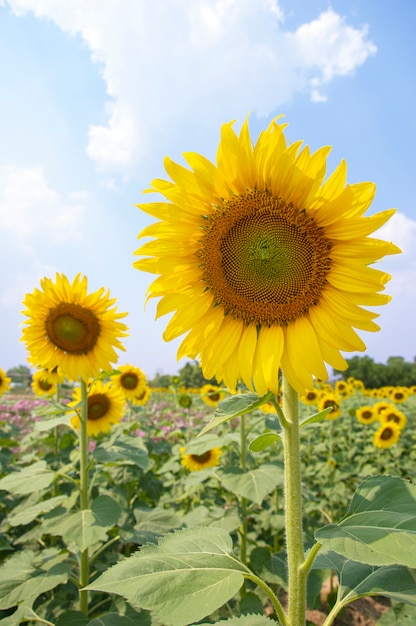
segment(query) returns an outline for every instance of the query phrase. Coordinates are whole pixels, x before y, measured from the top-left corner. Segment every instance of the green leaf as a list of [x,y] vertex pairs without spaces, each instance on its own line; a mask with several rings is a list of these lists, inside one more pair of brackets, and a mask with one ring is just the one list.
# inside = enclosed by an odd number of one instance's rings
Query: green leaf
[[66,559],[66,555],[57,555],[55,551],[46,555],[37,556],[30,550],[12,555],[0,568],[0,609],[5,609],[13,607],[22,602],[26,604],[32,602],[40,595],[54,588],[58,585],[67,582],[70,570],[70,564],[62,561]]
[[331,411],[333,407],[327,407],[326,409],[301,420],[299,424],[300,428],[302,428],[307,425],[320,422],[324,420]]
[[62,615],[60,615],[56,622],[56,626],[89,626],[90,619],[81,611],[70,610],[66,610]]
[[[216,623],[220,624],[224,624],[227,626],[259,626],[276,625],[276,621],[268,618],[264,618],[264,614],[254,614],[249,615],[244,615],[237,617],[233,617],[224,620],[220,620]],[[197,626],[212,626],[212,623],[201,623]]]
[[337,524],[331,524],[317,531],[315,535],[318,541],[324,544],[326,548],[353,560],[371,565],[384,565],[397,564],[411,567],[416,564],[416,486],[400,478],[379,476],[369,478],[358,488],[353,497],[347,515]]
[[118,504],[108,496],[99,496],[94,502],[91,509],[73,512],[65,510],[63,507],[59,507],[45,516],[43,523],[43,531],[54,536],[61,536],[64,541],[72,550],[75,545],[81,552],[98,542],[107,540],[107,530],[113,526],[120,516],[121,510]]
[[[134,508],[134,514],[136,521],[133,534],[129,538],[139,544],[144,544],[148,542],[154,543],[158,537],[182,526],[182,522],[178,515],[169,510],[158,507],[152,509],[148,509],[144,507]],[[121,535],[124,541],[126,537],[123,531]]]
[[228,434],[219,438],[215,433],[210,433],[203,436],[199,436],[196,438],[186,443],[186,454],[195,454],[199,455],[204,453],[216,447],[221,447],[227,445],[232,441],[233,437]]
[[229,466],[216,472],[222,484],[226,489],[260,505],[264,499],[275,487],[283,482],[283,467],[277,464],[264,464],[254,470],[245,471],[238,467]]
[[288,586],[287,573],[287,557],[285,552],[271,553],[267,548],[259,547],[252,550],[250,557],[250,563],[252,568],[257,575],[265,581],[269,583],[275,583],[285,588]]
[[329,552],[325,554],[318,554],[313,566],[314,569],[325,569],[329,568],[338,572],[339,584],[337,600],[337,612],[351,602],[361,597],[378,595],[382,595],[401,602],[416,605],[416,571],[403,566],[393,565],[378,567],[356,562],[346,558],[333,552]]
[[282,441],[282,435],[279,433],[275,433],[271,432],[269,433],[265,433],[255,438],[249,445],[249,449],[254,452],[262,451],[277,441]]
[[[46,419],[36,422],[35,421],[34,429],[39,432],[43,432],[51,429],[57,427],[55,426],[64,425],[69,427],[71,417],[64,414],[50,419]],[[62,411],[62,408],[59,410]]]
[[91,510],[95,518],[98,525],[109,528],[116,524],[120,517],[122,510],[119,503],[109,496],[105,495],[100,495],[92,501]]
[[39,502],[22,510],[17,513],[13,514],[13,511],[7,518],[10,525],[14,527],[15,526],[24,525],[29,523],[38,517],[39,515],[47,513],[63,502],[66,498],[66,496],[58,496]]
[[416,606],[411,606],[401,603],[396,604],[380,618],[377,622],[377,626],[414,626],[416,623]]
[[141,613],[137,613],[133,616],[125,615],[121,615],[113,612],[105,614],[88,622],[87,626],[150,626],[151,622],[149,613],[142,611]]
[[239,589],[243,583],[243,576],[250,571],[234,557],[231,537],[223,529],[204,527],[179,530],[162,538],[157,546],[150,544],[145,546],[131,557],[118,563],[87,587],[88,589],[123,595],[132,606],[151,610],[160,621],[166,625],[181,626],[196,622],[210,614],[229,600]]
[[0,489],[10,492],[17,495],[26,495],[35,491],[39,491],[50,486],[55,477],[55,473],[48,468],[46,462],[41,460],[23,468],[23,469],[11,473],[0,480]]
[[94,450],[93,457],[100,463],[127,463],[136,465],[140,468],[145,471],[149,468],[150,463],[147,451],[142,447],[142,443],[139,437],[135,439],[130,436],[126,436],[117,434],[116,438],[112,437],[110,440],[106,441]]
[[251,393],[231,396],[220,402],[209,424],[202,429],[198,436],[201,436],[210,431],[221,424],[234,418],[239,417],[258,408],[271,399],[273,396],[273,392],[269,392],[260,398],[257,394]]

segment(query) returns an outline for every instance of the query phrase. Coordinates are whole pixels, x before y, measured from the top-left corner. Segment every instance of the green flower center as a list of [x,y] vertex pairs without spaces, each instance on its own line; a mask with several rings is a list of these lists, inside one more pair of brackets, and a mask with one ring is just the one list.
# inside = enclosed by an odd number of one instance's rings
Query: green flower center
[[366,410],[361,413],[361,415],[362,419],[366,420],[370,420],[373,416],[373,415],[372,411],[368,410]]
[[200,256],[202,260],[206,285],[214,292],[216,305],[222,305],[226,313],[230,313],[236,318],[258,325],[284,325],[304,315],[310,307],[318,303],[330,266],[330,243],[316,223],[305,211],[301,211],[266,192],[252,191],[227,201],[212,214],[208,218],[201,244]]
[[108,412],[110,408],[110,401],[107,395],[99,393],[92,395],[88,397],[88,420],[94,421],[99,419],[105,416]]
[[61,303],[54,309],[50,311],[46,321],[46,332],[51,342],[60,349],[71,354],[79,355],[91,352],[95,346],[101,330],[99,321],[92,311],[79,305],[72,303]]
[[120,378],[120,385],[125,389],[130,390],[134,390],[138,387],[139,383],[139,379],[137,375],[135,373],[129,372],[128,373],[122,374]]

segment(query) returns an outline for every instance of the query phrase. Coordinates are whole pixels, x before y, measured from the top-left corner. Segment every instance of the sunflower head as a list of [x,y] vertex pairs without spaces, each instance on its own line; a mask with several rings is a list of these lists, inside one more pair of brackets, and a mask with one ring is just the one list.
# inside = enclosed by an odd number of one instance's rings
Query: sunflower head
[[200,391],[202,399],[206,405],[216,408],[221,401],[225,398],[225,394],[222,388],[211,384],[207,384],[200,388]]
[[246,120],[238,136],[229,123],[223,126],[215,165],[195,152],[184,154],[189,169],[166,159],[165,166],[171,181],[154,180],[151,189],[165,196],[165,201],[145,204],[140,207],[160,221],[144,229],[139,236],[154,238],[137,250],[136,268],[160,275],[149,288],[148,296],[160,298],[156,316],[173,313],[163,337],[168,341],[185,334],[177,357],[199,358],[205,378],[215,378],[234,391],[239,380],[261,395],[272,389],[277,394],[279,368],[283,369],[291,385],[302,394],[313,387],[313,379],[327,380],[326,363],[338,370],[348,366],[340,351],[365,350],[365,345],[354,329],[373,331],[380,329],[373,321],[375,315],[362,307],[388,303],[389,297],[379,293],[390,278],[385,272],[369,267],[373,262],[399,251],[395,245],[368,236],[389,219],[394,210],[364,217],[376,191],[372,183],[347,184],[345,161],[325,180],[326,160],[330,149],[325,147],[312,154],[307,146],[301,149],[302,142],[288,144],[284,134],[285,126],[274,119],[253,145]]
[[331,407],[331,411],[327,414],[326,419],[330,420],[334,420],[341,416],[342,412],[341,407],[340,397],[333,393],[327,393],[322,396],[319,401],[318,406],[318,410],[322,411],[330,407]]
[[57,390],[57,386],[49,377],[49,371],[44,369],[36,371],[33,375],[31,385],[34,393],[39,396],[51,396],[56,394]]
[[[120,421],[124,413],[125,398],[121,392],[113,387],[110,382],[104,383],[99,380],[95,380],[89,387],[87,401],[87,434],[94,436],[111,431],[112,425]],[[67,406],[73,408],[78,407],[81,401],[81,392],[79,387],[74,388],[73,399]],[[71,410],[71,423],[74,428],[79,428],[80,424],[80,417],[78,411]]]
[[370,406],[366,405],[361,407],[357,409],[356,414],[357,420],[361,423],[365,424],[369,424],[375,422],[378,418],[378,413],[374,406]]
[[375,433],[373,439],[373,443],[376,447],[381,448],[388,448],[394,445],[398,442],[402,430],[399,425],[392,421],[387,423],[382,424],[379,429]]
[[198,471],[207,468],[219,465],[221,453],[222,452],[221,447],[216,447],[199,454],[187,454],[185,448],[181,448],[180,452],[181,454],[181,464],[190,471]]
[[146,386],[138,393],[138,395],[131,399],[131,403],[137,406],[145,406],[148,402],[150,398],[152,391],[150,387]]
[[380,412],[379,417],[381,424],[389,424],[393,422],[398,425],[401,430],[406,426],[407,422],[407,418],[405,414],[394,406],[389,406],[391,407],[386,408]]
[[58,367],[60,373],[72,381],[81,378],[86,381],[90,377],[98,376],[101,370],[111,370],[118,357],[114,348],[125,350],[119,339],[126,336],[127,327],[118,320],[127,314],[117,312],[113,302],[103,288],[90,294],[87,293],[87,279],[78,274],[71,284],[65,275],[57,274],[55,282],[48,278],[41,279],[41,289],[35,289],[33,293],[27,294],[24,300],[25,309],[23,313],[26,317],[22,338],[29,352],[29,360],[33,365],[42,367],[51,371]]
[[111,378],[112,383],[118,390],[124,394],[125,398],[132,400],[138,396],[146,388],[147,384],[146,376],[140,368],[127,364],[117,368],[118,373],[113,375]]
[[3,395],[2,394],[10,389],[10,384],[12,379],[9,377],[7,377],[6,373],[1,367],[0,370],[0,395]]
[[300,399],[304,404],[309,405],[313,405],[317,404],[321,396],[321,392],[319,390],[315,389],[306,389],[304,394],[301,395]]
[[407,387],[399,386],[391,389],[389,396],[392,401],[396,403],[402,403],[406,401],[409,396],[409,390]]
[[192,399],[190,395],[186,393],[180,393],[177,398],[178,405],[182,408],[187,408],[189,409],[192,405]]

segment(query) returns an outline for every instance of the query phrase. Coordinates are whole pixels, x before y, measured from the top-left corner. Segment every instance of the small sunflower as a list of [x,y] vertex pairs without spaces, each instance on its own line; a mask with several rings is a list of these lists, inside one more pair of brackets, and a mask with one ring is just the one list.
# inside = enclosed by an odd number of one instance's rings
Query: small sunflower
[[401,432],[401,428],[394,422],[389,422],[381,425],[374,435],[373,439],[373,443],[376,447],[381,448],[388,448],[392,446],[397,443],[400,437]]
[[361,423],[365,424],[369,424],[374,422],[378,420],[379,415],[377,411],[374,406],[362,406],[356,410],[356,414],[357,420]]
[[338,418],[342,413],[340,405],[340,398],[337,394],[331,393],[327,393],[320,398],[318,405],[318,410],[322,411],[328,408],[328,407],[332,407],[331,411],[327,414],[326,419],[330,420],[334,420]]
[[78,274],[71,284],[65,275],[57,274],[55,284],[50,278],[42,278],[41,283],[41,290],[35,289],[33,293],[27,294],[23,302],[26,308],[22,313],[28,317],[24,324],[22,339],[25,343],[30,355],[29,360],[33,365],[42,367],[52,371],[58,367],[61,374],[71,380],[84,379],[97,376],[101,370],[111,370],[118,357],[114,348],[125,350],[118,338],[126,336],[127,327],[118,320],[125,317],[126,313],[118,313],[114,306],[115,300],[110,298],[103,288],[87,295],[87,279]]
[[4,393],[10,389],[10,384],[12,379],[9,377],[7,377],[6,373],[1,367],[0,369],[0,397]]
[[382,411],[380,413],[379,419],[382,424],[387,424],[393,422],[399,426],[401,430],[406,426],[407,422],[407,418],[405,414],[394,406],[389,406],[391,407],[386,408]]
[[34,393],[39,396],[51,396],[56,394],[57,390],[57,385],[49,379],[49,371],[44,369],[36,371],[33,375],[31,386]]
[[390,391],[389,396],[392,401],[396,403],[402,403],[406,401],[409,396],[409,390],[407,387],[400,386],[396,387],[395,387]]
[[207,384],[200,388],[200,391],[202,399],[206,405],[216,408],[219,402],[223,400],[225,396],[224,391],[219,387],[211,384]]
[[309,405],[315,405],[318,403],[321,396],[322,395],[320,391],[316,389],[307,389],[304,394],[300,395],[300,399],[304,404]]
[[239,379],[262,395],[269,390],[278,392],[278,372],[281,367],[291,384],[300,394],[313,387],[313,376],[324,381],[328,376],[325,363],[337,369],[346,369],[347,363],[339,351],[364,351],[365,345],[353,328],[374,332],[380,329],[372,319],[378,315],[361,307],[386,304],[390,297],[379,293],[391,276],[369,265],[385,256],[400,251],[395,245],[369,236],[393,215],[394,209],[364,217],[374,197],[375,187],[372,183],[346,184],[346,165],[343,160],[325,182],[326,160],[331,148],[324,147],[311,154],[307,146],[301,149],[301,140],[288,146],[284,133],[285,126],[274,119],[253,146],[246,119],[238,136],[230,123],[223,126],[215,165],[197,153],[185,153],[184,157],[191,170],[165,158],[165,168],[173,182],[155,179],[150,191],[162,194],[167,200],[140,205],[141,209],[160,220],[144,229],[138,237],[154,237],[136,251],[136,268],[160,275],[149,287],[148,297],[158,297],[157,317],[174,312],[163,335],[169,341],[186,334],[178,350],[178,357],[199,358],[205,378],[215,377],[233,391]]
[[352,385],[345,381],[336,381],[335,386],[335,391],[336,393],[344,398],[351,396],[354,392]]
[[139,395],[144,390],[147,385],[147,381],[146,376],[140,368],[127,364],[122,366],[117,367],[119,374],[112,375],[111,380],[112,384],[124,394],[125,398],[132,400]]
[[65,377],[60,371],[57,365],[56,367],[51,370],[44,369],[43,372],[44,372],[44,376],[50,383],[55,384],[61,384],[65,381]]
[[190,408],[192,404],[192,399],[190,395],[186,393],[182,393],[178,395],[177,399],[178,405],[182,408]]
[[139,406],[145,406],[147,403],[151,395],[151,391],[150,387],[146,386],[141,390],[137,396],[136,396],[131,400],[132,404]]
[[382,411],[386,410],[387,409],[393,408],[393,405],[386,401],[378,401],[372,406],[373,410],[377,413],[377,417],[379,417]]
[[[87,430],[88,435],[96,436],[110,431],[113,424],[118,423],[123,416],[124,411],[125,399],[122,393],[113,387],[110,382],[103,383],[99,380],[95,380],[88,389]],[[68,407],[78,407],[81,401],[81,391],[79,387],[75,387],[73,394],[73,400],[68,405]],[[77,429],[80,425],[80,418],[78,413],[74,413],[70,423]]]
[[201,454],[187,454],[185,448],[180,448],[181,456],[181,464],[190,471],[198,471],[207,468],[219,465],[222,450],[221,447],[215,447]]

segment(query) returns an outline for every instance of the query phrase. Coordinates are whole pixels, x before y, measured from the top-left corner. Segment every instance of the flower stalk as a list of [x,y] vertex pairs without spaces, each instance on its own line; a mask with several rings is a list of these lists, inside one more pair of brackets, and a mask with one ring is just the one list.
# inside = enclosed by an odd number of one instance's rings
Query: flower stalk
[[305,559],[304,555],[302,519],[301,472],[300,444],[298,406],[298,395],[283,373],[282,387],[283,391],[283,412],[286,420],[282,423],[284,435],[283,439],[284,449],[285,483],[285,495],[286,543],[288,566],[288,625],[293,626],[304,626],[306,617],[306,575],[302,575],[302,567]]
[[[80,429],[79,433],[80,449],[80,506],[82,512],[89,508],[88,466],[88,436],[87,431],[88,409],[88,398],[86,382],[81,377],[80,382],[81,399],[80,416]],[[83,588],[88,585],[89,579],[89,562],[88,547],[80,553],[79,598],[80,610],[86,615],[88,615],[88,592]]]

